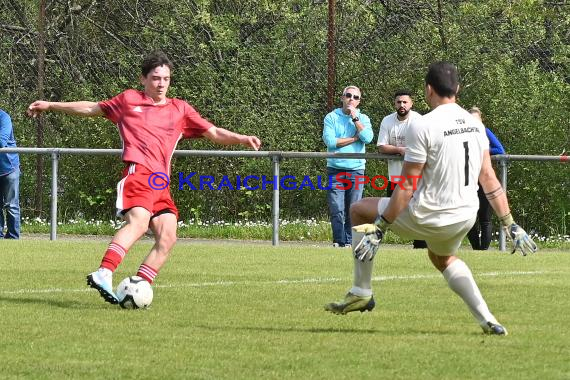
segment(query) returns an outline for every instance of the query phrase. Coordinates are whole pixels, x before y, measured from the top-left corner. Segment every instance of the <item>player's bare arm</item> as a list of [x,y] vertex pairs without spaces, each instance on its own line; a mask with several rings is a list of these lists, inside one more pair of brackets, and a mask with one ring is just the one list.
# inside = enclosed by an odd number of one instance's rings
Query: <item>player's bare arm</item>
[[223,145],[231,145],[240,144],[251,148],[257,151],[260,148],[261,142],[259,138],[255,136],[250,136],[238,134],[227,130],[223,128],[215,127],[210,127],[202,136],[215,143]]
[[492,167],[489,152],[487,149],[484,153],[481,171],[479,177],[479,181],[489,202],[495,211],[513,244],[513,248],[512,253],[518,250],[524,255],[535,252],[539,249],[534,242],[522,227],[518,226],[514,221],[509,208],[507,196],[498,180]]
[[404,161],[404,163],[401,174],[405,179],[402,183],[402,187],[397,186],[391,197],[388,205],[382,214],[378,216],[374,224],[368,223],[354,226],[352,231],[364,234],[354,249],[354,256],[357,260],[364,261],[371,261],[377,252],[386,230],[390,225],[408,205],[412,197],[414,190],[417,186],[417,182],[422,174],[425,163],[415,163]]
[[412,197],[415,188],[417,188],[419,178],[421,177],[425,163],[416,163],[405,161],[404,162],[401,175],[405,178],[401,188],[398,184],[391,197],[389,204],[383,214],[384,218],[390,223],[394,221],[398,216],[408,205]]
[[510,213],[507,197],[492,167],[489,152],[487,149],[484,153],[481,171],[479,177],[479,181],[488,200],[498,216],[501,217]]
[[59,112],[71,115],[88,117],[101,116],[105,115],[97,102],[84,101],[70,102],[51,102],[38,100],[29,105],[27,110],[27,114],[32,117],[36,117],[43,112],[52,111]]

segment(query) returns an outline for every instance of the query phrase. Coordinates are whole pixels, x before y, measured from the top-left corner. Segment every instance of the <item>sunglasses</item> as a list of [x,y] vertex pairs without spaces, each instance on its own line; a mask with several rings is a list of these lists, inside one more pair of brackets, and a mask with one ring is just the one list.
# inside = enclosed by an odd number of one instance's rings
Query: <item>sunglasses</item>
[[349,99],[351,99],[351,98],[357,101],[361,99],[361,96],[352,94],[353,93],[347,92],[343,94],[343,96]]

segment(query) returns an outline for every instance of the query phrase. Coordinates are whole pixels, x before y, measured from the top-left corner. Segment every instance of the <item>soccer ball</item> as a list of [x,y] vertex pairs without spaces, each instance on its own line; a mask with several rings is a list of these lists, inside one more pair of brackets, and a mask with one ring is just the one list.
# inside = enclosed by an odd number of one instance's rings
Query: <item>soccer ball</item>
[[153,291],[150,283],[141,277],[137,276],[130,276],[121,281],[117,287],[116,294],[119,301],[119,305],[123,308],[130,309],[147,308],[151,303],[153,299]]

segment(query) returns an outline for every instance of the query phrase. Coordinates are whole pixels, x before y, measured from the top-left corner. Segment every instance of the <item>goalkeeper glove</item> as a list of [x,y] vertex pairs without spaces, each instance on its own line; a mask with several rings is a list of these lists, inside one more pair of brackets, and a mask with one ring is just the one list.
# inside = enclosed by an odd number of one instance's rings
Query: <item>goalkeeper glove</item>
[[513,244],[513,249],[511,254],[515,253],[515,251],[520,250],[523,256],[525,256],[529,253],[534,253],[538,250],[537,246],[522,227],[518,226],[514,221],[510,213],[500,218],[504,228],[507,234],[511,240]]
[[366,260],[370,261],[374,258],[382,240],[385,232],[390,224],[381,214],[376,220],[374,224],[362,224],[353,227],[353,231],[364,233],[364,235],[354,250],[354,257],[362,262]]

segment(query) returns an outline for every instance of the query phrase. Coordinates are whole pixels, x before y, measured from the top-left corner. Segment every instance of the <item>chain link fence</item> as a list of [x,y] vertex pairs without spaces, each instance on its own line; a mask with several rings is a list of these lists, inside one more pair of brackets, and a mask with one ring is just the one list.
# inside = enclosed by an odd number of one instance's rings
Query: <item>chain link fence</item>
[[[270,1],[237,0],[131,1],[64,0],[16,1],[0,0],[0,87],[0,106],[13,116],[19,146],[120,148],[118,133],[104,119],[78,119],[50,113],[37,121],[24,117],[26,105],[38,98],[58,101],[106,99],[127,88],[137,86],[141,58],[152,49],[163,49],[175,63],[171,95],[187,100],[217,125],[233,130],[262,137],[265,150],[322,151],[322,121],[330,106],[330,98],[337,103],[340,92],[348,83],[360,86],[364,95],[361,107],[372,119],[376,134],[382,117],[392,112],[392,95],[398,88],[409,88],[415,95],[416,110],[427,112],[423,99],[423,77],[428,64],[439,59],[451,60],[459,66],[463,85],[460,101],[466,107],[478,105],[487,116],[486,123],[502,141],[509,153],[558,155],[570,149],[570,130],[568,126],[570,69],[570,6],[567,1],[421,0],[292,0]],[[100,214],[102,209],[112,211],[113,198],[106,195],[116,179],[112,175],[98,176],[103,173],[118,173],[121,165],[115,158],[75,158],[62,166],[62,199],[87,215]],[[28,214],[43,213],[49,208],[42,159],[23,155],[22,204]],[[191,161],[192,171],[241,172],[245,175],[270,170],[269,162],[202,158]],[[284,212],[326,216],[324,194],[286,194],[282,198]],[[244,208],[270,203],[270,194],[257,194],[245,204],[239,194],[227,194],[224,204],[203,213],[231,218],[239,216],[234,204]],[[540,196],[550,184],[535,178],[532,190],[523,179],[525,168],[514,168],[509,188]],[[283,162],[283,171],[295,175],[322,174],[324,162]],[[562,205],[564,221],[570,206],[570,199],[555,189],[568,189],[568,176],[563,173],[545,179],[556,182],[552,203]],[[220,203],[213,201],[219,194],[194,193],[175,195],[188,204]],[[385,162],[369,162],[367,172],[387,173]],[[180,149],[211,149],[207,141],[180,145]],[[190,162],[177,160],[173,171],[188,169]],[[264,207],[250,210],[253,217],[264,217]],[[92,173],[89,182],[80,177]],[[367,195],[378,195],[368,188]]]

